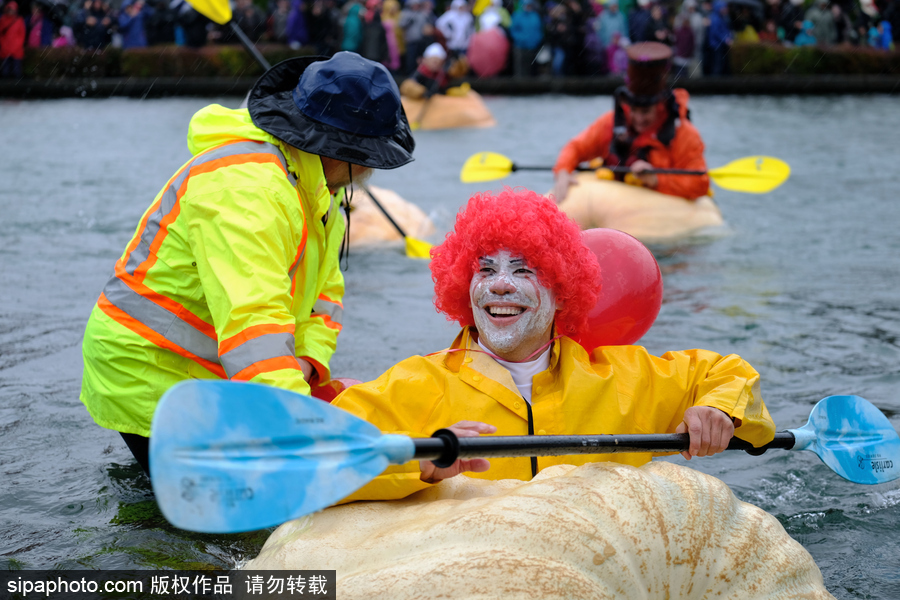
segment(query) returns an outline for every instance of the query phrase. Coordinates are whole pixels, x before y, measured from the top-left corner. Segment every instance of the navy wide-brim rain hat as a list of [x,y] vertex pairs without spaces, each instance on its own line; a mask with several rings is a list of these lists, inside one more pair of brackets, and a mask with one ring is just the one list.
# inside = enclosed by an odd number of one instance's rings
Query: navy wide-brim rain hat
[[292,58],[275,65],[264,73],[250,91],[247,106],[254,125],[288,144],[309,153],[376,169],[393,169],[411,162],[415,144],[406,115],[402,107],[399,90],[393,78],[385,67],[351,52],[339,52],[330,58],[318,56]]

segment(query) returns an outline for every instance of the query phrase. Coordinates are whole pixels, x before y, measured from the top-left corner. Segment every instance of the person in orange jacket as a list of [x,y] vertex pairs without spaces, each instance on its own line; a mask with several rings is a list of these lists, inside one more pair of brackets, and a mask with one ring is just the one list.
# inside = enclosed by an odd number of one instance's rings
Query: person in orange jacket
[[604,166],[628,166],[632,170],[629,174],[605,172],[605,176],[652,189],[662,193],[693,200],[709,194],[709,175],[678,175],[649,173],[653,169],[677,169],[707,171],[702,138],[689,119],[688,94],[684,89],[669,89],[665,83],[673,51],[668,46],[655,42],[641,42],[628,47],[627,85],[616,89],[614,110],[603,115],[563,147],[553,168],[555,179],[553,193],[556,203],[563,203],[574,180],[572,174],[580,163],[601,159]]

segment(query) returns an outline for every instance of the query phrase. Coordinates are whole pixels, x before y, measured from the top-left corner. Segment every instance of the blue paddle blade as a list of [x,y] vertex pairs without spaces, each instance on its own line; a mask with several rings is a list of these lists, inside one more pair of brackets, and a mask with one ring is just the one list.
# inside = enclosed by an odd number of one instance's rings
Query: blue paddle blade
[[278,388],[250,383],[190,380],[172,387],[161,399],[153,419],[150,442],[151,481],[162,513],[172,524],[181,529],[211,533],[229,533],[255,530],[275,525],[324,508],[361,487],[383,472],[389,464],[401,464],[412,459],[415,449],[411,437],[382,434],[376,427],[323,401]]
[[900,438],[887,418],[879,409],[863,398],[856,396],[830,396],[821,400],[814,406],[807,424],[798,429],[790,430],[796,437],[795,450],[808,450],[816,453],[827,466],[849,481],[862,484],[872,484],[885,483],[900,478]]

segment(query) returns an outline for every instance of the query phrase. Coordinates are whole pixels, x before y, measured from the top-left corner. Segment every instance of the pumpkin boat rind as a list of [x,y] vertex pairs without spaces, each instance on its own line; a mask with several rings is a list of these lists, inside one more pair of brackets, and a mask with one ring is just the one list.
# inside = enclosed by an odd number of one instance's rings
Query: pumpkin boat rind
[[282,525],[272,535],[258,556],[246,569],[336,569],[340,599],[481,598],[526,599],[574,598],[583,599],[728,598],[736,600],[803,598],[832,599],[811,556],[771,515],[736,498],[726,484],[713,477],[667,462],[653,462],[640,468],[603,462],[576,467],[565,465],[547,468],[530,482],[514,480],[489,481],[458,476],[400,501],[354,503],[332,508]]

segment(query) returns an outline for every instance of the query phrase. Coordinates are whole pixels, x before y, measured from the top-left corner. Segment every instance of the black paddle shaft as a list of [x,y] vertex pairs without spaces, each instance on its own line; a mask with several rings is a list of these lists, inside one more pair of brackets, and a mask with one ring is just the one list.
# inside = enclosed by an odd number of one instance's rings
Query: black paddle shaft
[[[641,173],[648,174],[667,174],[690,175],[706,175],[709,171],[695,170],[669,169],[649,169]],[[542,171],[551,170],[551,167],[537,166],[521,166],[513,164],[511,168],[511,172],[527,170],[538,170]],[[629,173],[633,172],[631,168],[626,166],[613,166],[608,168],[614,172],[619,173]],[[596,168],[579,166],[575,169],[578,171],[596,171]]]
[[361,188],[365,191],[371,200],[389,221],[403,238],[407,237],[404,231],[372,193],[368,187],[363,184],[359,184]]
[[265,71],[271,68],[270,64],[264,57],[259,50],[240,27],[233,19],[229,24],[232,30],[232,31],[247,51]]
[[[460,438],[448,429],[440,429],[430,438],[414,438],[415,450],[414,459],[431,460],[439,468],[450,466],[459,458],[476,458],[535,456],[558,456],[580,454],[626,453],[643,452],[679,452],[689,449],[689,434],[609,435],[556,435],[534,436],[488,436]],[[754,448],[749,442],[733,437],[728,446],[728,450],[744,450],[753,455],[760,455],[770,448],[793,449],[795,442],[793,432],[777,432],[773,441],[759,448]]]

